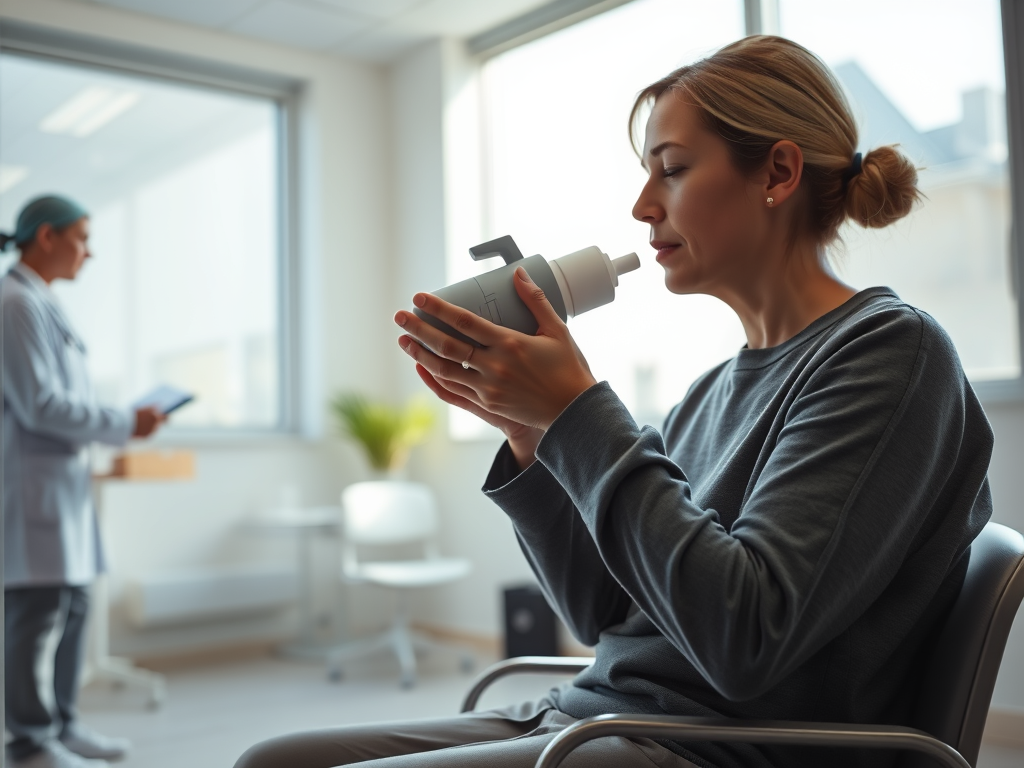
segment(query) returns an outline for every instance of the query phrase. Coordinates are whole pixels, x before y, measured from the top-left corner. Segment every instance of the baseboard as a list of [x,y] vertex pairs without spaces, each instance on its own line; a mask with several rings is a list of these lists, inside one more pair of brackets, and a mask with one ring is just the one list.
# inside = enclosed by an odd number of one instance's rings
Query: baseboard
[[502,644],[500,638],[492,635],[477,633],[441,626],[417,622],[413,622],[411,628],[441,642],[449,642],[471,648],[479,653],[495,658],[500,658],[502,651]]
[[198,648],[181,651],[137,657],[132,660],[137,666],[159,672],[166,672],[174,670],[215,665],[242,660],[272,656],[275,648],[282,643],[282,639],[264,639],[257,641],[237,642],[223,645]]
[[983,741],[1004,746],[1024,749],[1024,710],[1004,708],[990,708],[983,737]]

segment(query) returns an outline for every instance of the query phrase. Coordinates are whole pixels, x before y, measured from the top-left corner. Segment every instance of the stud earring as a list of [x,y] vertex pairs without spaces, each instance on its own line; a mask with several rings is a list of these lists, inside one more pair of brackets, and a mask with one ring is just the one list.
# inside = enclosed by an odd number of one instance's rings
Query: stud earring
[[774,201],[773,197],[768,197],[766,201],[767,205],[770,207],[773,205]]

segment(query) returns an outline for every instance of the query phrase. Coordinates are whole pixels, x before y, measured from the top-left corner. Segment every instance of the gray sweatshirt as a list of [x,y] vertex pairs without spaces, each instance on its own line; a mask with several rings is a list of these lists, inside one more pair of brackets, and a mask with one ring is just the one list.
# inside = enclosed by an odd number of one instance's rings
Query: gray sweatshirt
[[[993,434],[948,337],[932,317],[907,305],[887,288],[866,289],[776,348],[746,350],[702,376],[669,415],[662,434],[650,427],[639,428],[607,383],[583,392],[552,424],[537,449],[537,463],[520,473],[507,444],[500,450],[483,489],[508,515],[546,595],[576,638],[597,648],[595,665],[553,693],[559,710],[577,718],[616,712],[866,723],[907,724],[930,638],[962,586],[970,543],[992,515],[987,477]],[[895,755],[870,751],[699,743],[669,746],[699,765],[732,768],[890,765]]]

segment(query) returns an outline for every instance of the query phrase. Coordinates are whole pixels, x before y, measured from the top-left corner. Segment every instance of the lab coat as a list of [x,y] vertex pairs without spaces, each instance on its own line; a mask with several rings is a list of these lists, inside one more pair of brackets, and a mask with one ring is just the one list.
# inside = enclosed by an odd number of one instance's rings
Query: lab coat
[[85,346],[72,329],[48,285],[32,269],[19,263],[0,282],[0,323],[2,327],[2,370],[3,404],[2,445],[5,589],[15,587],[89,584],[105,567],[93,503],[88,445],[94,441],[123,446],[130,437],[134,423],[134,413],[97,405],[86,369]]

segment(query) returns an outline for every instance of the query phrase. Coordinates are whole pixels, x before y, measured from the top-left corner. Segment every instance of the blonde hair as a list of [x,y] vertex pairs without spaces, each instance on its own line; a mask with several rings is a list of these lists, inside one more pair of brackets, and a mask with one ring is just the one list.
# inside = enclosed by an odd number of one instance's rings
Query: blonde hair
[[782,37],[760,35],[744,38],[695,63],[681,67],[639,92],[630,115],[630,138],[637,149],[637,121],[642,109],[670,91],[697,109],[706,127],[726,140],[734,163],[741,172],[751,173],[765,164],[771,149],[779,140],[790,140],[802,149],[804,165],[801,183],[809,190],[809,226],[820,243],[830,243],[847,217],[864,227],[881,228],[907,215],[921,195],[917,187],[917,169],[894,145],[875,148],[863,156],[860,172],[851,176],[858,139],[857,128],[840,84],[824,62],[804,47]]

